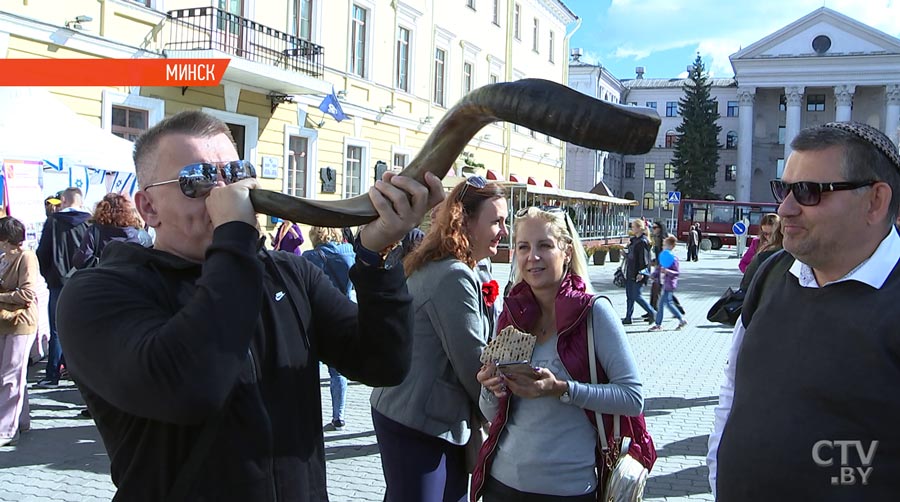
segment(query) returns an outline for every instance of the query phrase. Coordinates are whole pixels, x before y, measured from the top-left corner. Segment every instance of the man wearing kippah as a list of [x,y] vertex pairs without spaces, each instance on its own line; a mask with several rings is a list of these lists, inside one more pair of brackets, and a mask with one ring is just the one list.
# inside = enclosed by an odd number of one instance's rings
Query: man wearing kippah
[[784,252],[771,257],[761,267],[747,293],[740,322],[736,326],[709,447],[710,482],[717,499],[730,502],[789,500],[844,501],[896,500],[900,489],[900,337],[900,265],[900,236],[893,230],[900,204],[900,159],[896,146],[882,132],[866,124],[834,122],[801,131],[793,141],[782,179],[771,181],[773,195],[779,200]]

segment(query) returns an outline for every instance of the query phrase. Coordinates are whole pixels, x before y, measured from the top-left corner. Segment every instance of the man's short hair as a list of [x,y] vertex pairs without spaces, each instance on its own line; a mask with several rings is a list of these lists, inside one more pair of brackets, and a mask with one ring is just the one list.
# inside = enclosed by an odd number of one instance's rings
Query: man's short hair
[[842,173],[847,181],[862,181],[869,180],[885,182],[890,186],[892,192],[888,210],[888,222],[894,223],[900,210],[900,157],[897,153],[897,146],[879,130],[866,124],[855,122],[833,122],[827,124],[802,130],[791,142],[791,149],[799,151],[815,151],[837,146],[842,147],[843,153],[841,164]]
[[142,187],[151,182],[150,178],[156,166],[150,162],[160,141],[164,136],[172,134],[181,134],[201,138],[212,137],[224,133],[234,145],[234,140],[226,123],[210,114],[195,110],[181,112],[160,122],[140,135],[135,142],[133,157],[139,186]]
[[69,206],[78,199],[83,198],[83,193],[81,189],[77,187],[69,187],[64,190],[60,193],[60,197],[61,203],[65,206]]

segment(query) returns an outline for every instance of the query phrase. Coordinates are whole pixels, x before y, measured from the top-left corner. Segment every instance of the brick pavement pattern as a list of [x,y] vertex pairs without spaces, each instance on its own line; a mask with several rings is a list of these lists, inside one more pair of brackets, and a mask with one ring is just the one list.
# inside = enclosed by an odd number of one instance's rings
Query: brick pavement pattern
[[[718,390],[731,337],[731,329],[707,322],[704,317],[709,307],[728,286],[736,286],[740,279],[734,250],[703,252],[698,263],[683,261],[677,296],[687,311],[688,326],[680,331],[673,331],[678,322],[667,313],[662,332],[648,333],[650,325],[639,322],[640,308],[636,310],[635,325],[625,326],[644,381],[645,415],[659,453],[659,459],[650,477],[645,494],[645,500],[686,501],[712,500],[705,465],[706,442],[713,423],[712,409],[717,403]],[[57,389],[31,389],[32,429],[22,435],[16,446],[0,448],[0,501],[110,501],[115,491],[109,476],[109,461],[92,420],[79,416],[83,406],[78,390],[67,380]],[[341,431],[325,431],[325,448],[329,497],[334,502],[382,501],[384,491],[379,452],[371,419],[368,399],[371,388],[352,381],[348,389],[346,407],[347,426]],[[620,315],[625,311],[625,290],[613,286],[612,279],[616,264],[608,262],[603,266],[590,266],[591,281],[600,294],[607,295]],[[327,371],[322,367],[321,377],[323,424],[331,421]],[[502,286],[507,282],[509,265],[494,264],[494,276]],[[29,380],[34,383],[40,378],[42,363],[31,367]],[[685,256],[685,247],[679,246],[677,253],[680,258]]]

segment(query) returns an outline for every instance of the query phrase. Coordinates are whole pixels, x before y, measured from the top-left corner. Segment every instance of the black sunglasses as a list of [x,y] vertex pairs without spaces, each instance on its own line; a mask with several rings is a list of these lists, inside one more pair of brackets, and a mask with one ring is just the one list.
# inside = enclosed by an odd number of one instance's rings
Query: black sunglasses
[[487,180],[480,176],[470,176],[465,180],[465,185],[457,197],[457,202],[462,201],[468,188],[470,186],[476,189],[482,189],[487,185]]
[[820,203],[823,192],[828,192],[852,190],[873,185],[878,181],[841,182],[821,183],[804,181],[792,183],[786,183],[780,180],[770,180],[772,193],[778,203],[782,203],[789,193],[793,193],[794,197],[798,204],[805,206],[814,206]]
[[207,162],[191,164],[182,168],[177,179],[168,180],[147,185],[144,190],[153,187],[178,182],[183,194],[190,198],[196,198],[206,196],[217,184],[220,179],[228,185],[244,179],[256,177],[256,171],[251,162],[244,160],[208,163]]

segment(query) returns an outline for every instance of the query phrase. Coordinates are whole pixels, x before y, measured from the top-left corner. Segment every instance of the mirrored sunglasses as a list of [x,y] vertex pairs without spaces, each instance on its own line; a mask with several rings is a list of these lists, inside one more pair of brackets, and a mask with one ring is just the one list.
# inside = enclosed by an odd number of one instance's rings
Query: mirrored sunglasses
[[792,183],[786,183],[780,180],[772,180],[770,183],[773,196],[778,203],[782,203],[789,194],[793,193],[794,197],[798,204],[805,206],[814,206],[820,203],[823,192],[830,192],[852,190],[873,185],[878,181],[841,182],[821,183],[804,181]]
[[466,179],[465,185],[457,197],[457,202],[462,201],[468,188],[470,186],[476,189],[482,189],[487,185],[487,180],[480,176],[471,176]]
[[179,177],[175,179],[149,184],[144,189],[177,182],[183,194],[190,198],[197,198],[206,196],[217,184],[220,179],[227,185],[244,179],[256,177],[256,171],[251,162],[244,160],[209,163],[204,162],[187,165],[179,172]]

